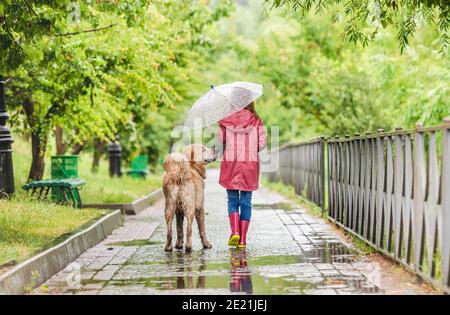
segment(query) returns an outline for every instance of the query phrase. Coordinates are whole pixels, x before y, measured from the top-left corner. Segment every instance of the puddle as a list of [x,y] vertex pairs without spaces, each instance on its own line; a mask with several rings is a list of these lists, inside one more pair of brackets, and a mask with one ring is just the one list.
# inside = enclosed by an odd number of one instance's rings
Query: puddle
[[[186,254],[182,252],[176,252],[152,257],[158,260],[126,265],[118,272],[102,291],[105,295],[133,288],[134,291],[144,294],[153,294],[159,291],[164,294],[172,292],[223,294],[225,289],[227,293],[254,294],[312,294],[325,293],[329,290],[339,290],[343,292],[372,293],[379,292],[378,288],[370,284],[365,277],[353,270],[349,261],[353,262],[354,258],[351,251],[341,244],[328,244],[313,250],[295,255],[279,255],[253,256],[251,251],[223,251],[219,254],[208,255],[208,251],[203,251]],[[333,262],[338,262],[343,271],[334,267]],[[316,266],[316,262],[322,266],[323,270]]]
[[236,294],[325,294],[380,293],[379,289],[368,281],[366,277],[353,267],[359,255],[357,251],[350,248],[328,233],[309,228],[305,224],[299,233],[292,229],[292,234],[281,225],[256,236],[252,241],[252,245],[249,249],[241,251],[227,248],[225,240],[218,239],[219,233],[211,235],[214,248],[207,250],[198,250],[188,253],[178,249],[168,253],[164,251],[165,226],[158,228],[149,240],[110,243],[107,245],[124,246],[138,246],[137,250],[108,281],[83,280],[81,288],[78,292],[101,286],[100,294]]
[[305,260],[311,263],[351,263],[355,262],[355,258],[360,254],[354,250],[349,248],[341,243],[325,243],[321,245],[312,246],[309,250],[304,250],[303,253]]
[[296,282],[286,277],[275,278],[258,275],[245,274],[236,272],[236,273],[231,272],[229,276],[189,276],[167,277],[155,277],[151,278],[119,281],[113,280],[108,285],[119,287],[128,286],[141,286],[144,288],[150,288],[163,291],[195,289],[205,289],[213,293],[224,288],[228,289],[229,293],[252,294],[300,294],[305,293],[305,290],[314,288],[313,285],[307,282]]

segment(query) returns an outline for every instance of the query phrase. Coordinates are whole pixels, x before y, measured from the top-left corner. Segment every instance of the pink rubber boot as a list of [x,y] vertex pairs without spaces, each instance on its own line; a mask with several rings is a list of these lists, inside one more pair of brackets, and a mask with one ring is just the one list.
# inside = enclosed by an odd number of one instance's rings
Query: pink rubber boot
[[237,246],[240,239],[239,230],[239,213],[237,212],[233,212],[233,213],[229,215],[231,231],[231,235],[229,239],[228,244],[231,247],[235,247]]
[[240,239],[238,244],[237,247],[241,249],[245,249],[246,247],[246,237],[250,221],[242,220],[240,220]]

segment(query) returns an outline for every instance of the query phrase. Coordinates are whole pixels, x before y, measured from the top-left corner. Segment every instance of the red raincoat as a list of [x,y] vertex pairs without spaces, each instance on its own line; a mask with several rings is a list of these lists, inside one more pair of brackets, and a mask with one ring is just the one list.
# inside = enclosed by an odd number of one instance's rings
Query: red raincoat
[[253,113],[247,109],[243,109],[220,121],[217,136],[218,140],[225,145],[223,157],[221,164],[219,182],[224,188],[228,189],[248,191],[254,191],[258,189],[259,175],[259,159],[258,152],[262,150],[266,145],[267,140],[263,122]]

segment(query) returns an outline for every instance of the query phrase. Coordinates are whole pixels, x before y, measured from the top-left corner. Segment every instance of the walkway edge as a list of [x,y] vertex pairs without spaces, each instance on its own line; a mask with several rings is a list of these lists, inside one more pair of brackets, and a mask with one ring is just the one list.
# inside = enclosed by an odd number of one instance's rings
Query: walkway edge
[[118,227],[123,224],[123,217],[120,210],[117,210],[112,213],[102,218],[85,230],[78,233],[61,243],[37,255],[18,265],[0,276],[0,295],[13,295],[24,294],[28,288],[33,288],[41,285],[72,262],[84,252],[102,241]]
[[152,205],[158,200],[163,197],[163,192],[161,188],[155,190],[146,196],[143,197],[136,200],[131,203],[119,204],[82,204],[82,208],[111,209],[120,209],[127,215],[137,215],[148,207]]
[[148,195],[144,197],[134,201],[131,205],[131,209],[124,209],[126,215],[135,215],[141,212],[147,208],[152,205],[158,200],[163,197],[163,192],[162,188],[159,188]]

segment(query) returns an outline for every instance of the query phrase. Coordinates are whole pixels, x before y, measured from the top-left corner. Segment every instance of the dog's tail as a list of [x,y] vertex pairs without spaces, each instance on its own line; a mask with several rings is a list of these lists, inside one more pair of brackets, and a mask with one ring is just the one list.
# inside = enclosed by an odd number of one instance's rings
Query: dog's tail
[[169,177],[178,185],[182,184],[190,179],[190,170],[189,161],[185,154],[179,153],[172,153],[167,155],[163,163],[163,167]]

